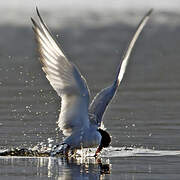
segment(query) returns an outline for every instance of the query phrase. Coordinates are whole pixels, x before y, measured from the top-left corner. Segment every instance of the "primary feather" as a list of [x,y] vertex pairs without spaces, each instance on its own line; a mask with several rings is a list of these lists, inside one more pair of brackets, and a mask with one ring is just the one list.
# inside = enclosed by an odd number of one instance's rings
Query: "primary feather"
[[60,48],[52,37],[50,32],[47,27],[40,15],[40,14],[37,8],[37,12],[39,19],[40,26],[32,19],[33,24],[33,28],[37,40],[42,63],[43,65],[43,70],[46,74],[46,76],[50,83],[57,93],[61,98],[61,111],[58,123],[60,128],[63,132],[63,134],[67,136],[71,135],[73,131],[79,130],[82,128],[89,126],[88,109],[89,103],[89,91],[85,80],[82,76],[77,68],[69,61],[67,59],[63,53]]
[[39,13],[38,9],[36,9],[39,18],[39,22],[40,26],[32,19],[33,25],[33,29],[35,33],[43,66],[43,70],[46,74],[46,76],[50,83],[57,93],[61,98],[61,111],[58,123],[60,128],[65,136],[70,136],[73,132],[88,128],[90,125],[94,125],[100,127],[102,119],[108,105],[114,96],[123,78],[128,62],[130,56],[133,48],[139,36],[147,22],[152,11],[151,9],[144,17],[141,21],[136,30],[124,56],[120,65],[119,65],[115,79],[112,85],[100,91],[95,97],[89,107],[89,90],[85,80],[75,65],[69,61],[67,59],[60,48],[55,41]]
[[147,22],[152,11],[152,8],[143,18],[137,28],[135,32],[131,41],[130,42],[121,64],[119,65],[115,79],[112,85],[100,91],[95,97],[90,105],[89,109],[90,113],[95,115],[98,126],[102,125],[101,124],[102,119],[108,105],[114,96],[117,90],[117,89],[121,82],[125,73],[129,58],[131,54],[133,48],[139,36]]

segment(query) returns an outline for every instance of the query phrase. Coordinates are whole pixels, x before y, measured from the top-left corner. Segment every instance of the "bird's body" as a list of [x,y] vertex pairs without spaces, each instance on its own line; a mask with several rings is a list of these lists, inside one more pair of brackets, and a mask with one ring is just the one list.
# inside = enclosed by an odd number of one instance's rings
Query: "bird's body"
[[93,100],[91,104],[89,104],[89,99],[90,93],[87,84],[85,80],[76,66],[66,58],[60,48],[52,37],[52,36],[46,25],[40,15],[37,8],[37,13],[40,20],[40,27],[32,18],[33,25],[33,29],[35,33],[41,58],[41,61],[43,65],[43,70],[46,74],[46,76],[50,83],[57,93],[61,98],[61,110],[58,122],[58,124],[63,133],[66,137],[62,144],[53,150],[52,149],[52,154],[63,153],[67,155],[69,150],[75,151],[76,149],[85,148],[98,147],[96,154],[101,151],[102,147],[108,147],[111,141],[111,139],[108,133],[100,128],[104,114],[108,105],[112,99],[116,92],[118,87],[121,82],[126,69],[131,52],[134,45],[142,30],[149,18],[149,16],[152,10],[147,13],[142,20],[137,28],[135,33],[129,45],[124,57],[117,70],[117,73],[114,82],[108,87],[99,92]]
[[93,148],[97,147],[100,143],[101,141],[101,137],[102,139],[101,135],[97,129],[98,128],[94,126],[90,126],[90,127],[82,129],[83,130],[79,130],[72,133],[72,135],[68,136],[64,141],[64,143],[68,144],[72,148],[78,149],[85,148]]

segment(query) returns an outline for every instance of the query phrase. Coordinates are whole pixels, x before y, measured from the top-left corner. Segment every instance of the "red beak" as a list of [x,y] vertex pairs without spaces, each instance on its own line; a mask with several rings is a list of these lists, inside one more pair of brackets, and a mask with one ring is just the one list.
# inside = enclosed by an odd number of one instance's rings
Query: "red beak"
[[103,149],[101,148],[103,147],[99,146],[96,151],[95,156],[94,154],[95,158],[98,154],[99,153],[101,153],[99,152]]

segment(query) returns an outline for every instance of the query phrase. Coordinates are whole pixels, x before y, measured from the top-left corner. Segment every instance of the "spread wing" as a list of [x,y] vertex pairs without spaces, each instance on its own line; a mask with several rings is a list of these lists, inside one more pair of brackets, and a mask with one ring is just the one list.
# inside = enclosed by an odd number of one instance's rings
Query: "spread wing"
[[90,105],[89,111],[90,113],[95,115],[99,127],[101,125],[101,121],[104,113],[109,103],[112,99],[115,93],[123,78],[128,62],[130,56],[135,43],[144,27],[146,24],[152,11],[151,9],[144,17],[141,21],[137,28],[131,41],[130,42],[128,47],[121,64],[119,65],[115,79],[112,85],[100,91],[95,97]]
[[57,93],[61,98],[61,112],[59,118],[58,124],[64,135],[69,136],[73,131],[78,130],[84,127],[89,126],[88,112],[89,100],[89,91],[84,78],[82,76],[76,67],[69,61],[67,59],[63,53],[60,48],[52,37],[51,34],[40,15],[38,9],[36,8],[40,26],[31,18],[33,24],[33,28],[36,37],[40,55],[43,66],[43,70],[46,74],[46,76],[50,83]]

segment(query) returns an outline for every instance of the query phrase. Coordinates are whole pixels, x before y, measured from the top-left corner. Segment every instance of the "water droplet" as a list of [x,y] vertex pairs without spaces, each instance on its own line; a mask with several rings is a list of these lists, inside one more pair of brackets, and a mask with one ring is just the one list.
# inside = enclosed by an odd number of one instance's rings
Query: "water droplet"
[[55,141],[51,138],[46,139],[48,140],[48,143],[54,142]]

